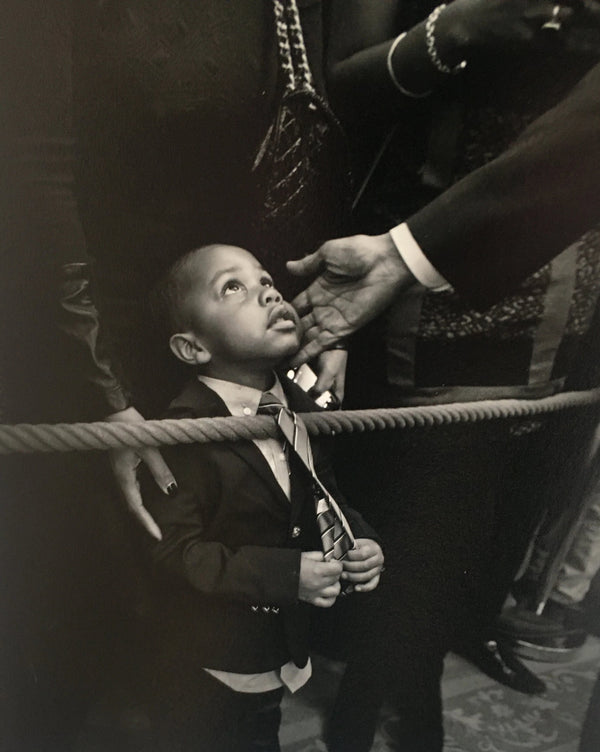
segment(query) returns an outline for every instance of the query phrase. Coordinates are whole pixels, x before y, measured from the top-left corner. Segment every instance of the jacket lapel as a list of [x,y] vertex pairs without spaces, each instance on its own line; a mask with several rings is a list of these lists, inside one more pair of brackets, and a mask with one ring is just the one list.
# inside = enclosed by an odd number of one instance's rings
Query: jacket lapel
[[[169,412],[186,413],[193,413],[194,417],[225,417],[231,415],[222,399],[212,390],[196,378],[187,385],[178,398],[171,403]],[[228,448],[248,464],[254,471],[267,485],[278,499],[282,503],[289,509],[290,502],[277,481],[267,461],[262,453],[252,441],[241,440],[232,442],[224,442]]]

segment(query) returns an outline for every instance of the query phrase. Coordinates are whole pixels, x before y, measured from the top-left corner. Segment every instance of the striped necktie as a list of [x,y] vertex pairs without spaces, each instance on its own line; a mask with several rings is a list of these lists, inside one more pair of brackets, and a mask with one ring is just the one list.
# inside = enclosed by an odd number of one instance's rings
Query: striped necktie
[[355,540],[348,522],[339,506],[320,481],[315,473],[307,430],[305,426],[294,412],[286,408],[276,396],[269,392],[264,392],[256,414],[266,414],[275,417],[278,426],[286,442],[302,463],[312,479],[318,526],[325,560],[343,560],[350,549],[354,548]]

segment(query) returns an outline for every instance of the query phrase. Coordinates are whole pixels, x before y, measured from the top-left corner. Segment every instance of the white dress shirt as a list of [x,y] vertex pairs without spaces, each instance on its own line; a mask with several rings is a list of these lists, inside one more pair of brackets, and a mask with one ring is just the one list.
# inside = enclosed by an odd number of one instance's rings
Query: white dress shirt
[[[208,669],[204,669],[209,673],[235,691],[255,693],[270,691],[285,686],[293,693],[306,683],[312,674],[310,658],[305,667],[299,668],[291,661],[277,670],[255,674],[242,674]],[[198,375],[198,379],[215,392],[223,401],[232,415],[237,417],[256,415],[259,404],[263,393],[259,390],[224,380]],[[277,481],[289,500],[291,487],[289,465],[282,441],[276,438],[252,440],[265,458]],[[287,399],[279,380],[274,373],[275,384],[267,390],[287,407]]]
[[390,230],[390,234],[395,245],[404,262],[415,277],[423,286],[435,290],[440,290],[448,288],[449,284],[442,275],[438,272],[425,255],[413,236],[407,224],[403,223]]

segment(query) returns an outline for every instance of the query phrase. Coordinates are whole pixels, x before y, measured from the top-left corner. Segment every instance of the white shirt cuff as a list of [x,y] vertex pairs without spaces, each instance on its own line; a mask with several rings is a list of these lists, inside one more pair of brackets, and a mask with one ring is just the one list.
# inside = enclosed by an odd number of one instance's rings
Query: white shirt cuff
[[404,262],[414,276],[423,286],[435,290],[442,290],[450,287],[449,283],[445,279],[435,268],[427,258],[414,238],[407,224],[403,223],[391,229],[390,234],[397,249]]

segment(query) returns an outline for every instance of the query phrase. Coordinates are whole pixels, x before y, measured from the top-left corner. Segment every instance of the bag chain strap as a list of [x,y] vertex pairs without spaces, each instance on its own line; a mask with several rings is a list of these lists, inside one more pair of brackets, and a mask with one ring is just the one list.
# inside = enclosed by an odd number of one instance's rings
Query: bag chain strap
[[278,52],[280,67],[287,79],[285,85],[285,93],[303,89],[315,93],[314,83],[307,56],[298,8],[296,0],[273,0],[273,6],[278,44]]

